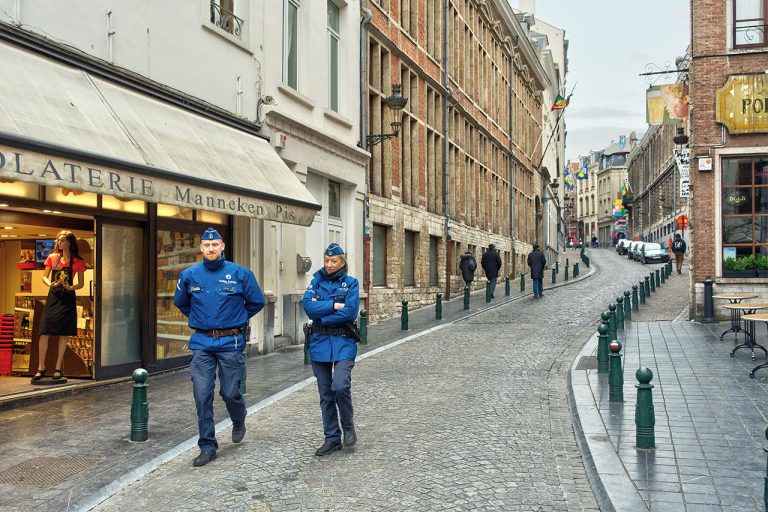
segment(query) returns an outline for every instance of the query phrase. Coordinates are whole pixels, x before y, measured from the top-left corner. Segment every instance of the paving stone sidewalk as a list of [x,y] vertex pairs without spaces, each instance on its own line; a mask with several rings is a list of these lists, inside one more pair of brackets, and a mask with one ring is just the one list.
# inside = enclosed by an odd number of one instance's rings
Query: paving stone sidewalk
[[[146,443],[129,443],[131,386],[129,382],[114,384],[43,402],[19,402],[0,411],[0,510],[63,510],[74,509],[122,479],[129,479],[137,469],[159,464],[158,457],[172,457],[172,452],[195,438],[197,431],[195,411],[187,369],[154,376],[149,378],[150,438]],[[510,297],[504,297],[504,281],[497,286],[496,297],[489,305],[484,302],[484,289],[473,293],[469,311],[463,310],[462,296],[443,303],[443,322],[435,321],[434,306],[410,312],[410,331],[401,331],[398,317],[369,326],[369,345],[360,347],[360,353],[369,352],[407,336],[490,309],[531,294],[531,281],[526,275],[526,291],[520,293],[519,278],[512,282]],[[254,407],[278,393],[311,377],[311,369],[303,364],[302,350],[291,350],[247,359],[248,376],[246,400],[248,407]],[[218,399],[215,406],[215,421],[224,421],[227,413]],[[567,254],[572,263],[578,260],[578,251]],[[562,264],[557,286],[576,282],[562,283],[563,269]],[[581,265],[581,280],[590,272]],[[547,272],[544,285],[550,285],[551,273]]]
[[[768,425],[768,404],[765,399],[768,388],[768,370],[762,370],[753,380],[747,375],[750,370],[765,359],[751,361],[749,350],[739,350],[733,358],[729,354],[734,345],[732,335],[720,342],[719,335],[729,326],[724,324],[707,325],[686,321],[674,321],[686,307],[688,275],[675,276],[654,295],[619,335],[624,345],[624,403],[612,403],[608,401],[609,387],[608,376],[577,368],[583,357],[596,355],[597,336],[589,341],[571,366],[570,377],[577,432],[585,458],[592,461],[590,477],[605,510],[650,511],[724,511],[733,512],[763,510],[763,487],[766,474],[765,430]],[[641,365],[653,370],[656,450],[642,450],[635,447],[636,371]],[[759,329],[756,339],[766,345],[765,329]]]

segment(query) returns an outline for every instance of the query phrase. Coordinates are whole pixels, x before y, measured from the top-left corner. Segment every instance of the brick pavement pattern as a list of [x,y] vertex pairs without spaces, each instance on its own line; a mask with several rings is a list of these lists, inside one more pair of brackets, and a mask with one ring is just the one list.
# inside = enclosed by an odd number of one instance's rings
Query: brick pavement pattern
[[187,452],[99,505],[96,510],[274,510],[534,510],[539,511],[598,510],[571,427],[566,390],[566,371],[605,305],[651,268],[616,258],[612,272],[602,271],[579,283],[547,291],[543,299],[522,298],[358,362],[352,377],[358,439],[358,446],[318,460],[312,452],[322,442],[317,393],[314,387],[305,388],[249,417],[246,440],[237,446],[223,441],[217,460],[200,470],[190,467],[197,450]]

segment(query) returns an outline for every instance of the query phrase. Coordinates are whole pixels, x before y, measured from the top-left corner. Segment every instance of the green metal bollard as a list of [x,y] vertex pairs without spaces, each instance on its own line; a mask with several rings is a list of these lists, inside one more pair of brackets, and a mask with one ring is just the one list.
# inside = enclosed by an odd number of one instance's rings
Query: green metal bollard
[[552,271],[552,284],[554,284],[556,283],[556,279],[557,273],[556,275],[556,270],[553,266]]
[[609,367],[609,402],[623,402],[623,373],[620,353],[622,346],[621,342],[618,340],[613,340],[609,347],[611,353],[609,356],[610,360]]
[[569,258],[566,258],[565,268],[566,266],[566,268],[569,267]]
[[575,278],[578,277],[580,273],[579,269],[579,265],[578,262],[575,262],[573,268],[573,276],[571,277]]
[[491,286],[490,281],[487,281],[486,284],[485,302],[490,304],[491,300]]
[[652,293],[655,293],[656,291],[655,281],[654,278],[653,273],[651,273],[649,274],[650,282],[650,288]]
[[660,287],[660,280],[659,269],[655,269],[654,274],[655,272],[655,285],[656,287]]
[[645,276],[644,281],[645,293],[646,299],[649,299],[651,295],[651,290],[649,280],[649,276]]
[[646,303],[645,294],[645,284],[643,280],[642,279],[639,283],[639,289],[640,301],[641,305]]
[[511,288],[510,281],[511,281],[509,276],[508,275],[505,279],[505,296],[507,296],[507,297],[511,295]]
[[435,319],[437,320],[441,320],[442,318],[442,293],[437,293],[436,297],[435,314]]
[[[368,343],[367,315],[367,312],[364,308],[360,313],[360,323],[359,328],[361,340],[361,345],[367,345]],[[441,298],[441,293],[437,295]]]
[[631,294],[629,290],[625,290],[624,295],[624,315],[625,323],[631,322],[631,309],[632,311],[631,302]]
[[524,292],[525,290],[525,284],[524,273],[520,273],[520,292]]
[[589,257],[585,256],[584,257],[584,261],[587,268],[591,267],[590,266],[590,261]]
[[560,274],[559,273],[559,260],[555,262],[555,269],[556,273]]
[[632,310],[635,312],[639,312],[639,303],[638,286],[633,284],[632,289]]
[[401,323],[401,330],[407,331],[409,329],[408,324],[408,302],[407,298],[402,300]]
[[609,336],[609,340],[612,341],[617,339],[617,326],[616,307],[614,303],[609,304],[610,321],[609,325],[610,327]]
[[131,409],[131,428],[130,441],[135,442],[143,442],[148,440],[148,419],[149,413],[146,381],[148,377],[148,372],[142,368],[137,368],[132,374],[132,378],[134,382]]
[[609,342],[608,338],[610,313],[606,311],[601,314],[602,322],[598,327],[598,350],[597,354],[598,366],[598,374],[609,374]]
[[616,306],[617,326],[617,330],[624,330],[624,317],[623,296],[619,296],[616,300]]
[[568,281],[569,277],[569,266],[567,262],[564,268],[564,281]]
[[[661,284],[665,284],[666,278],[666,268],[662,268],[660,272],[661,280]],[[658,269],[657,272],[659,272]]]
[[469,310],[470,308],[470,292],[469,287],[465,287],[464,291],[463,304],[463,309],[465,310]]
[[636,370],[636,377],[640,384],[636,384],[637,392],[637,401],[635,414],[636,434],[636,447],[640,449],[651,449],[655,448],[655,418],[652,394],[652,390],[654,386],[650,383],[653,377],[652,371],[647,368],[643,367]]

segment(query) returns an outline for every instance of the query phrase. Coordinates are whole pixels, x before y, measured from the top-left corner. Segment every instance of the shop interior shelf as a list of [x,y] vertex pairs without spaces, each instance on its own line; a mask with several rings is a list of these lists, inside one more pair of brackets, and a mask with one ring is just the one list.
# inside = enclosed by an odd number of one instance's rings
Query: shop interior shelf
[[189,341],[189,336],[177,335],[167,334],[163,334],[158,332],[157,335],[158,339],[166,339]]
[[13,341],[16,342],[20,342],[29,343],[32,341],[31,338],[13,338]]
[[157,323],[157,324],[174,325],[187,325],[188,322],[184,321],[159,320],[158,318]]
[[17,311],[24,312],[28,312],[30,313],[34,311],[33,309],[20,307],[18,307],[18,306],[14,308],[16,312]]
[[158,298],[173,298],[175,294],[174,292],[158,292],[157,295]]

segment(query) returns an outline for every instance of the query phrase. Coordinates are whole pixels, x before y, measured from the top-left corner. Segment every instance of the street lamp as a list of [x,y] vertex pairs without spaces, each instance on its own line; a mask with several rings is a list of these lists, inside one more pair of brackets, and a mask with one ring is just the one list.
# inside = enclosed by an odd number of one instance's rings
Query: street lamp
[[392,95],[388,97],[384,100],[385,105],[392,111],[392,121],[390,125],[392,128],[392,133],[376,134],[372,134],[366,135],[366,146],[371,147],[385,140],[398,137],[401,124],[401,112],[408,102],[408,98],[401,96],[401,84],[392,84]]

